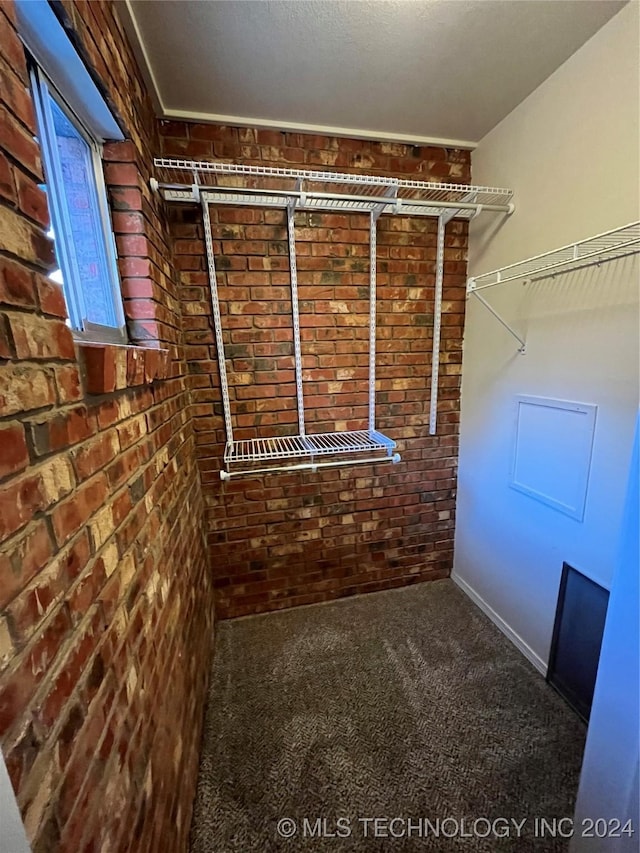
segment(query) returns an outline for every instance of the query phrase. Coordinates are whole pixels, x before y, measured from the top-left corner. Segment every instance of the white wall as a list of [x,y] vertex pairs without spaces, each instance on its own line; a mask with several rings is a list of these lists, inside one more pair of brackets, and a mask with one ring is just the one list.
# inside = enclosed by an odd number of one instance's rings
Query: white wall
[[2,754],[0,750],[0,853],[30,853],[31,848],[28,844],[20,813]]
[[[611,592],[578,794],[575,817],[576,832],[572,841],[571,853],[624,853],[639,850],[639,801],[638,784],[640,745],[640,685],[639,658],[640,646],[639,613],[640,590],[638,572],[640,561],[640,497],[639,476],[640,454],[640,418],[638,422],[617,567]],[[633,835],[613,833],[609,838],[592,837],[583,831],[589,818],[603,818],[607,820],[632,821]]]
[[[518,282],[489,289],[483,294],[527,339],[527,355],[517,355],[517,344],[476,299],[469,301],[464,346],[461,437],[454,577],[492,616],[542,671],[546,668],[563,560],[609,588],[614,568],[638,402],[638,256],[524,286]],[[638,48],[638,3],[628,5],[481,141],[472,158],[473,183],[514,188],[516,211],[509,219],[482,215],[472,226],[469,253],[470,274],[477,274],[640,219]],[[518,393],[596,404],[598,408],[592,464],[584,520],[578,521],[508,487],[514,400]]]

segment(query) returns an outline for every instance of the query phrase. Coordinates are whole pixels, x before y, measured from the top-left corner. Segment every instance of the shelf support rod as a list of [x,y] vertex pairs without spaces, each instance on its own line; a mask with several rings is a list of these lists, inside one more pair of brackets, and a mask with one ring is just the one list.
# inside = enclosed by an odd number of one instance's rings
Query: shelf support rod
[[297,269],[295,239],[295,228],[294,217],[295,201],[287,205],[287,221],[290,274],[293,323],[294,352],[299,435],[305,437],[305,418],[303,388],[301,350]]
[[442,299],[444,268],[445,231],[446,225],[444,218],[441,214],[438,218],[437,235],[437,254],[434,304],[434,318],[432,352],[432,361],[429,430],[429,435],[435,435],[437,430],[437,411],[441,329]]
[[369,307],[369,406],[369,431],[375,431],[375,405],[376,383],[376,295],[377,273],[377,217],[373,210],[370,215],[370,284]]
[[485,307],[501,324],[520,344],[518,351],[521,354],[525,354],[526,350],[526,343],[502,317],[486,300],[484,297],[475,290],[469,292],[471,292]]
[[201,203],[202,208],[210,290],[211,299],[214,322],[215,336],[222,396],[225,427],[227,441],[233,443],[233,434],[226,367],[218,291],[213,246],[209,209],[209,205],[205,198],[202,198]]

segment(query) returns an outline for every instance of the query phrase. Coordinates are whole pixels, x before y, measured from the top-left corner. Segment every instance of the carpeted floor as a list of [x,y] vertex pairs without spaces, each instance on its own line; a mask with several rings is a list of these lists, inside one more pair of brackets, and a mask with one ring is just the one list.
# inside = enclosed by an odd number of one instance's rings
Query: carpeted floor
[[[219,624],[191,838],[191,853],[248,853],[252,851],[438,851],[479,851],[488,853],[567,850],[567,839],[553,838],[554,819],[572,817],[585,734],[584,725],[513,646],[451,581],[445,580],[362,597]],[[566,836],[570,825],[559,824]]]

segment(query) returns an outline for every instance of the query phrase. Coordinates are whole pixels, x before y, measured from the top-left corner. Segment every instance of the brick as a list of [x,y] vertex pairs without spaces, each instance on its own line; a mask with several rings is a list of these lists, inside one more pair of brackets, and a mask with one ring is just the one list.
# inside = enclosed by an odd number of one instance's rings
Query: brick
[[0,359],[10,359],[15,357],[15,349],[10,334],[6,316],[0,315]]
[[80,577],[74,588],[70,593],[68,599],[68,608],[74,624],[81,620],[94,602],[103,586],[106,579],[104,564],[101,558],[98,558],[88,571]]
[[61,320],[47,319],[33,315],[23,314],[8,314],[7,318],[15,345],[17,358],[28,359],[75,359],[74,343],[70,329]]
[[132,506],[131,496],[129,491],[125,489],[118,497],[114,499],[112,506],[113,520],[114,527],[118,527],[131,512]]
[[32,444],[36,454],[40,456],[70,447],[88,438],[96,432],[97,422],[84,405],[72,409],[35,419],[30,424],[30,428]]
[[65,607],[57,607],[52,614],[36,635],[35,643],[31,647],[29,656],[33,673],[40,676],[50,668],[62,646],[64,640],[71,628],[71,624],[68,612]]
[[121,277],[148,277],[153,275],[153,267],[151,262],[148,258],[138,257],[121,257],[119,260],[119,266]]
[[22,424],[9,424],[0,426],[0,478],[20,471],[27,467],[29,463],[29,455],[25,437],[24,428]]
[[25,656],[14,668],[0,676],[0,736],[4,736],[18,717],[35,691],[37,684],[37,679],[31,668],[30,660]]
[[127,319],[136,320],[151,320],[155,319],[159,311],[158,303],[151,299],[127,299],[124,304],[124,308]]
[[3,4],[0,10],[6,17],[9,22],[9,27],[6,26],[6,20],[0,19],[3,29],[2,54],[10,68],[16,72],[26,87],[28,84],[28,79],[24,49],[23,45],[17,34],[18,25],[15,10],[13,5]]
[[94,550],[99,550],[114,532],[113,510],[111,505],[107,505],[96,512],[89,525]]
[[53,605],[61,601],[68,584],[62,559],[56,559],[36,573],[30,582],[11,602],[7,607],[7,611],[11,618],[14,631],[19,640],[20,644],[24,645],[33,634],[42,620],[46,617]]
[[95,648],[101,632],[100,627],[101,618],[98,610],[94,607],[89,613],[80,627],[74,634],[73,643],[66,657],[63,667],[53,682],[52,688],[43,701],[37,713],[38,719],[47,731],[55,722],[86,666],[92,652]]
[[121,400],[112,398],[102,402],[97,409],[97,417],[99,429],[105,429],[115,423],[126,415],[130,413],[130,406],[127,399]]
[[20,119],[21,124],[27,128],[33,133],[35,132],[35,118],[32,100],[27,88],[19,75],[19,68],[25,63],[23,58],[19,66],[13,67],[4,61],[0,61],[0,98],[8,107],[15,116]]
[[130,234],[118,235],[116,239],[119,256],[133,257],[132,256],[146,257],[150,256],[154,251],[152,244],[145,235],[139,234],[130,235]]
[[72,458],[75,471],[79,480],[83,481],[112,462],[119,452],[118,434],[112,431],[101,434],[91,441],[72,453]]
[[41,490],[46,508],[57,502],[74,488],[75,480],[71,463],[67,457],[59,455],[51,458],[38,468],[33,470],[37,472],[41,482]]
[[0,669],[3,669],[7,662],[15,655],[16,651],[8,625],[7,621],[4,617],[0,617]]
[[130,348],[127,353],[127,384],[130,386],[142,384],[145,380],[145,353],[144,349]]
[[68,315],[62,287],[47,277],[36,274],[36,285],[40,306],[43,313],[66,319]]
[[46,195],[33,178],[27,176],[20,171],[16,171],[17,199],[20,211],[46,229],[48,229],[50,224],[50,217]]
[[0,258],[0,303],[17,306],[32,307],[36,305],[36,301],[33,276],[30,271],[17,263],[8,259]]
[[5,743],[5,758],[8,771],[14,791],[20,791],[24,780],[30,771],[40,751],[41,743],[34,729],[34,724],[30,720],[15,737]]
[[114,233],[119,234],[145,234],[145,219],[141,212],[115,211],[112,214],[112,221]]
[[77,577],[79,573],[83,570],[89,558],[90,552],[90,545],[88,535],[86,531],[82,532],[67,549],[56,556],[56,561],[61,563],[65,578],[70,581]]
[[133,320],[127,323],[131,339],[144,345],[148,345],[150,341],[155,341],[162,340],[161,329],[157,322],[149,320]]
[[158,124],[160,134],[163,136],[174,136],[177,138],[183,138],[187,136],[187,123],[171,120],[160,120]]
[[74,365],[68,365],[66,366],[56,366],[53,368],[54,372],[55,382],[58,393],[58,402],[62,404],[76,402],[82,399],[83,393],[78,368]]
[[126,188],[116,187],[110,189],[109,195],[113,210],[120,212],[129,212],[142,211],[143,207],[142,194],[140,190],[132,188]]
[[86,393],[98,395],[113,392],[116,387],[116,355],[113,347],[106,345],[80,344],[80,351],[84,367]]
[[5,545],[5,566],[0,565],[2,569],[2,582],[0,586],[0,608],[4,608],[31,580],[35,575],[43,569],[53,553],[53,547],[47,526],[44,521],[39,520],[30,527],[22,537],[9,546]]
[[61,503],[52,513],[52,521],[55,537],[59,547],[73,535],[81,529],[91,516],[103,503],[108,493],[108,485],[105,475],[101,473],[86,483],[71,496]]
[[284,132],[258,129],[256,132],[256,142],[262,145],[278,147],[283,145],[285,137]]
[[[83,785],[92,792],[99,786],[102,775],[100,766],[91,765],[91,757],[97,755],[101,737],[105,729],[105,711],[99,707],[90,707],[84,724],[77,738],[75,751],[69,763],[61,790],[58,811],[65,826],[64,835],[69,844],[62,849],[69,851],[78,849],[79,836],[83,831],[82,820],[78,821],[77,812],[74,820],[68,823],[69,819],[74,813],[74,807],[82,802]],[[81,810],[79,815],[86,818],[86,813]],[[69,835],[70,827],[73,834]]]
[[58,743],[60,751],[60,763],[63,768],[66,765],[71,753],[77,736],[83,725],[85,718],[85,708],[78,702],[73,702],[68,710],[65,709],[65,719],[61,728]]
[[0,489],[0,506],[2,510],[0,517],[0,538],[6,538],[20,529],[31,520],[34,514],[46,506],[46,500],[42,490],[40,478],[31,474],[27,474],[12,481]]
[[[196,140],[178,139],[166,138],[164,148],[168,155],[187,158],[200,159],[211,159],[213,152],[213,143],[206,140]],[[218,154],[217,156],[230,156],[228,155]]]
[[3,128],[2,148],[24,167],[28,169],[36,179],[42,181],[42,170],[38,145],[23,125],[4,108],[0,108],[0,124]]
[[17,195],[13,173],[10,162],[4,154],[0,151],[0,197],[12,203],[17,203]]
[[111,186],[125,186],[138,187],[140,180],[140,176],[137,167],[134,163],[124,162],[107,162],[105,166],[105,181]]
[[52,269],[55,263],[55,259],[52,242],[44,234],[40,229],[8,207],[0,206],[0,243],[6,251],[29,262],[37,265],[47,270]]
[[138,153],[135,144],[130,139],[118,142],[106,142],[103,148],[103,159],[107,162],[136,162],[138,158]]

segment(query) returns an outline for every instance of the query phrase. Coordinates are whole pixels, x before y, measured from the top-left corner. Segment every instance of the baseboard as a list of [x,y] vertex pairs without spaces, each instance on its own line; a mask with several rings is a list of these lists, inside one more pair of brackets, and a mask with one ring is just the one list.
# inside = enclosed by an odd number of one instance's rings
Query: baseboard
[[499,629],[520,651],[542,675],[546,677],[547,665],[543,660],[508,624],[466,581],[453,571],[450,577],[462,591],[469,596],[472,600]]

